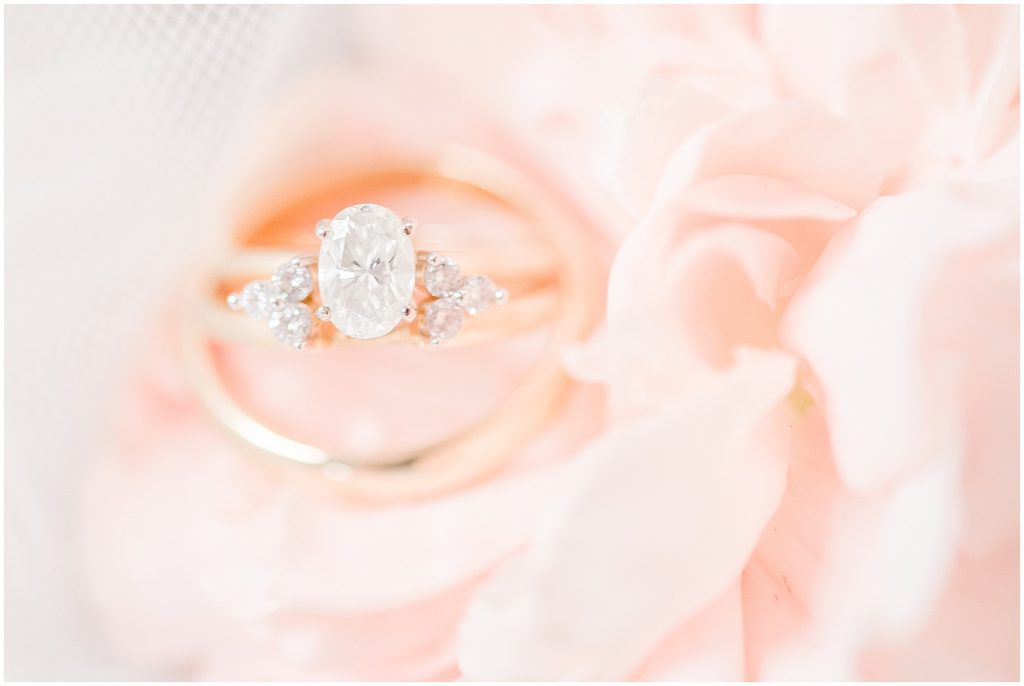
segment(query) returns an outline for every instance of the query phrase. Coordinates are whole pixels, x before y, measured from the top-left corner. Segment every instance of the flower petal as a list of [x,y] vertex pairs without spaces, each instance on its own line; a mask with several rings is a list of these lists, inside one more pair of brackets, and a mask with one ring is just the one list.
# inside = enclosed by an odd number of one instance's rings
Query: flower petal
[[879,494],[864,495],[851,492],[839,481],[828,454],[828,441],[822,416],[815,409],[798,430],[786,498],[767,528],[743,577],[744,610],[750,675],[770,680],[850,680],[860,678],[859,661],[868,647],[904,639],[922,629],[945,586],[957,544],[962,511],[958,505],[958,468],[951,452],[911,474],[893,489]]
[[659,646],[640,672],[631,679],[637,681],[743,681],[745,674],[744,647],[744,632],[740,585],[735,583],[712,604],[688,620]]
[[484,586],[468,608],[461,632],[460,667],[467,678],[488,680],[623,679],[635,671],[671,629],[709,605],[734,582],[783,493],[787,464],[776,442],[754,434],[793,386],[793,361],[784,354],[742,350],[733,369],[712,378],[653,415],[624,424],[594,442],[575,461],[575,482],[545,514],[537,537],[527,552],[507,562]]
[[689,233],[676,245],[670,236],[656,235],[666,227],[653,224],[636,232],[622,248],[614,265],[609,286],[608,329],[604,337],[611,410],[616,417],[642,413],[673,398],[709,370],[728,365],[737,346],[777,347],[775,305],[791,278],[796,256],[788,244],[777,236],[741,225],[727,225]]
[[[929,294],[945,277],[950,258],[1013,237],[1017,224],[1017,184],[1009,182],[927,188],[897,197],[883,198],[873,204],[850,230],[833,240],[812,276],[790,304],[782,322],[782,339],[809,362],[823,390],[835,459],[843,481],[856,490],[878,489],[949,445],[964,445],[961,408],[946,406],[958,399],[957,385],[965,372],[952,357],[941,360],[927,357],[932,348],[922,324],[922,313],[927,313]],[[1000,326],[1000,332],[978,331],[979,335],[1016,335]]]
[[898,680],[911,681],[1018,681],[1020,666],[1020,608],[1019,538],[1005,541],[1003,546],[980,558],[961,556],[957,563],[948,589],[925,629],[911,639],[894,644],[873,646],[862,659],[862,678],[880,681]]
[[683,202],[686,190],[695,184],[725,175],[753,175],[779,178],[793,183],[808,191],[859,211],[877,196],[881,181],[880,171],[864,145],[864,139],[853,121],[831,114],[819,106],[804,102],[782,102],[747,111],[719,120],[688,139],[677,149],[666,168],[655,202],[671,205]]
[[881,164],[885,177],[893,179],[913,165],[917,156],[935,154],[944,157],[960,153],[966,137],[958,135],[958,119],[967,100],[969,77],[964,56],[964,33],[955,9],[950,6],[872,7],[805,7],[775,6],[763,8],[760,15],[763,40],[780,68],[781,79],[791,94],[822,104],[831,111],[854,120],[865,136],[865,151]]
[[732,174],[717,177],[691,187],[685,194],[683,205],[688,211],[713,216],[752,219],[810,218],[833,222],[845,221],[855,216],[856,212],[853,208],[807,189],[796,182],[776,177],[752,174]]
[[617,172],[618,177],[627,197],[635,208],[640,209],[646,207],[655,191],[664,168],[676,147],[702,127],[730,113],[731,109],[725,103],[705,92],[691,87],[677,88],[664,85],[641,101],[632,118]]

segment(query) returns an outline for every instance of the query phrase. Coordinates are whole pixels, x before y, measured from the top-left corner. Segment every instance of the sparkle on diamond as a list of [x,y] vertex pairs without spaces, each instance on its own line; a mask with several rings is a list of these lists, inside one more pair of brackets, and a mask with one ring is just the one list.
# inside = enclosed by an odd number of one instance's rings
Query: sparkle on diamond
[[290,302],[299,302],[305,299],[312,291],[313,280],[311,270],[297,261],[296,259],[279,267],[272,279],[273,283],[277,284]]
[[297,347],[302,345],[310,335],[312,328],[312,316],[308,307],[301,303],[289,303],[274,311],[269,317],[268,324],[273,333],[279,340]]
[[459,266],[452,258],[446,258],[436,255],[431,255],[428,259],[428,265],[424,271],[424,286],[429,293],[437,297],[446,297],[457,291],[462,283]]
[[254,281],[247,284],[241,292],[239,303],[242,309],[253,319],[266,321],[281,304],[287,301],[286,295],[277,283],[270,281]]
[[424,332],[431,341],[436,344],[453,337],[460,331],[463,323],[463,316],[458,304],[450,300],[444,299],[439,299],[428,304],[425,309],[423,328]]
[[475,276],[465,280],[458,293],[458,302],[471,316],[484,312],[496,301],[499,290],[495,285],[492,280],[484,276]]

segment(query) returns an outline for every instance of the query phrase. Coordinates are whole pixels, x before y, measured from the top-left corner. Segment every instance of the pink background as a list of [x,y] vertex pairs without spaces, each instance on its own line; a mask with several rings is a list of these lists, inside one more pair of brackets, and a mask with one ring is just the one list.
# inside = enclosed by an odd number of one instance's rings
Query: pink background
[[[567,679],[1016,679],[1019,669],[1019,12],[1015,7],[533,8],[17,7],[6,10],[6,676],[10,678]],[[409,506],[361,508],[294,489],[243,455],[194,407],[173,346],[179,279],[196,258],[222,249],[231,222],[297,172],[384,150],[429,149],[445,140],[476,145],[532,171],[582,213],[608,268],[606,319],[591,340],[565,354],[578,388],[559,420],[496,478],[451,496]],[[478,354],[437,363],[487,387],[512,383],[515,370]],[[295,380],[292,356],[238,353],[241,369],[267,365],[274,384]],[[358,441],[387,433],[369,411],[346,427]],[[341,361],[308,364],[311,374],[348,375]],[[444,420],[471,415],[477,405],[452,401]]]

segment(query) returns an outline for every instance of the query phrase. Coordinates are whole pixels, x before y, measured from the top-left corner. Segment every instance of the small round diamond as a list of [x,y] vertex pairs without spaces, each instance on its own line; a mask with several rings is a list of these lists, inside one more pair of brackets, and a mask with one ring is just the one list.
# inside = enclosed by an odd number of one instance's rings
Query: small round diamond
[[432,254],[428,260],[428,265],[424,271],[424,285],[429,293],[437,297],[445,297],[458,290],[461,284],[460,271],[458,266],[452,258],[445,258]]
[[313,279],[311,270],[296,261],[292,261],[281,266],[275,273],[272,279],[274,283],[278,284],[285,296],[292,302],[299,302],[306,298],[312,291]]
[[428,336],[432,343],[437,344],[456,335],[462,327],[463,317],[458,305],[452,301],[443,299],[434,301],[428,304],[424,311],[423,331]]
[[458,301],[468,314],[473,315],[484,312],[497,300],[496,296],[499,290],[491,280],[484,276],[473,276],[464,282],[458,293]]
[[299,303],[288,303],[274,311],[269,317],[268,325],[278,339],[297,347],[301,346],[309,336],[312,329],[312,314],[306,305]]
[[263,281],[254,281],[246,285],[242,291],[239,302],[241,307],[251,318],[259,320],[267,320],[275,310],[288,300],[278,283]]

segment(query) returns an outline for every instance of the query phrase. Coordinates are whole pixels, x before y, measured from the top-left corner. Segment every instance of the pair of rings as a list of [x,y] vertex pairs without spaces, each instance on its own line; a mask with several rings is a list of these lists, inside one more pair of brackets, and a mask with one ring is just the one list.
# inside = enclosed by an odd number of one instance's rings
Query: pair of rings
[[[197,272],[188,296],[184,330],[185,367],[199,399],[216,420],[248,448],[281,462],[345,495],[365,499],[403,499],[431,495],[465,485],[499,468],[554,415],[569,385],[560,360],[566,347],[587,337],[598,315],[601,257],[582,220],[542,184],[491,156],[455,145],[429,160],[403,161],[320,178],[290,194],[290,201],[267,211],[237,232],[232,253]],[[225,346],[277,345],[280,355],[343,355],[359,346],[414,346],[426,349],[421,364],[431,364],[429,351],[494,344],[547,330],[542,348],[518,385],[477,422],[411,448],[386,451],[343,449],[295,437],[246,406],[232,387],[221,365]],[[513,242],[495,240],[471,248],[454,239],[421,231],[413,221],[373,201],[388,189],[452,189],[518,217],[531,233]],[[400,394],[402,377],[379,379]]]

